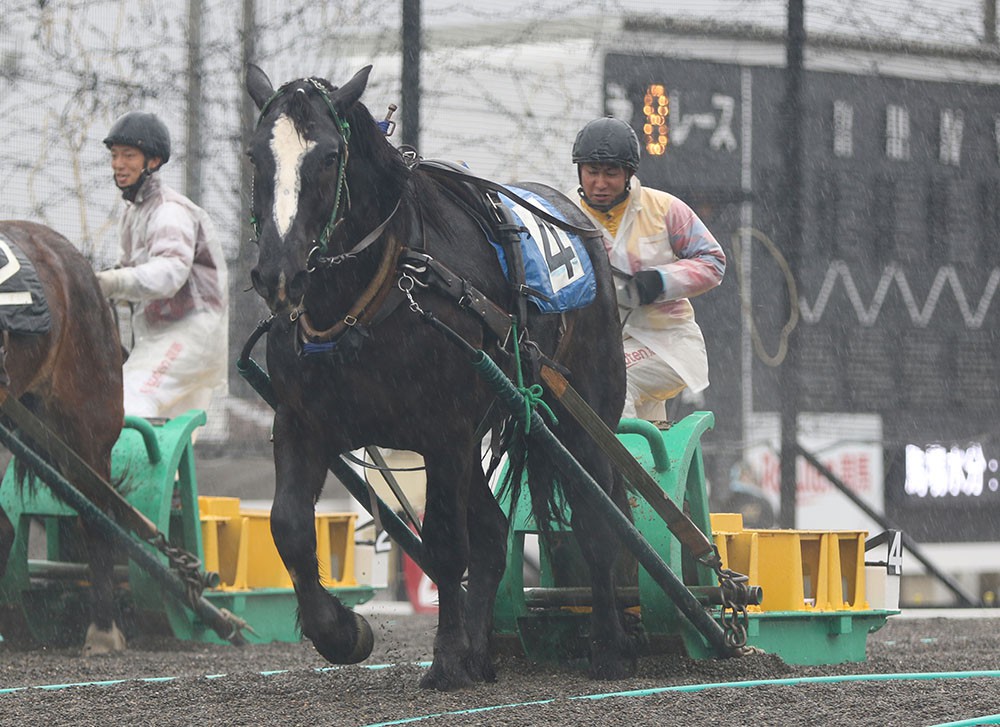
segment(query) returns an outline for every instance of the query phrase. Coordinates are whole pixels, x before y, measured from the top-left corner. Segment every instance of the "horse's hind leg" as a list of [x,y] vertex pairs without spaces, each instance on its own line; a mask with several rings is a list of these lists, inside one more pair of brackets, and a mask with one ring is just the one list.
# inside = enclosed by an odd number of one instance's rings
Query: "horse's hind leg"
[[[626,632],[623,610],[618,606],[615,591],[615,571],[621,548],[616,534],[608,523],[607,516],[590,505],[589,499],[582,497],[573,486],[564,488],[572,509],[572,530],[590,570],[592,594],[592,610],[590,626],[590,673],[593,678],[609,680],[627,677],[635,672],[638,635]],[[623,512],[629,513],[621,482],[608,461],[594,446],[583,432],[578,432],[575,439],[565,441],[588,442],[589,446],[573,446],[573,453],[578,461],[608,493]]]
[[[489,572],[481,567],[470,569],[470,575],[475,572],[474,583],[470,583],[471,609],[467,609],[466,594],[462,586],[462,576],[469,565],[470,529],[480,526],[478,522],[471,525],[468,517],[470,468],[475,465],[471,445],[447,454],[425,454],[427,483],[426,508],[422,536],[424,550],[438,587],[438,629],[435,637],[433,663],[420,682],[421,687],[446,691],[461,688],[491,676],[484,663],[489,657],[475,651],[466,618],[468,610],[481,610],[491,578],[477,572]],[[482,622],[476,624],[477,637],[482,641]],[[477,562],[475,566],[484,566],[485,562]],[[476,534],[477,545],[482,536]]]
[[623,610],[617,604],[615,592],[615,570],[620,552],[616,534],[608,525],[604,515],[574,501],[572,527],[585,559],[590,567],[593,598],[590,627],[591,635],[590,673],[593,678],[609,680],[629,677],[635,672],[638,635],[626,632]]
[[86,522],[83,522],[89,564],[91,587],[91,622],[88,628],[83,649],[83,656],[94,656],[122,651],[126,649],[126,639],[115,621],[114,582],[114,550],[107,538]]
[[[118,610],[115,601],[114,571],[116,548],[104,533],[100,532],[99,527],[80,518],[84,534],[90,572],[91,622],[88,628],[83,649],[83,656],[100,655],[126,650],[126,640],[116,621]],[[111,453],[115,440],[110,434],[83,436],[86,429],[82,424],[73,425],[74,419],[62,414],[61,418],[64,428],[61,435],[67,440],[77,443],[80,456],[108,483],[111,478]],[[116,428],[101,425],[98,413],[93,413],[96,432],[118,432]]]
[[470,638],[471,652],[469,668],[471,677],[484,681],[495,681],[495,673],[490,648],[490,637],[493,627],[493,617],[497,588],[504,572],[507,528],[506,518],[491,491],[480,467],[473,466],[469,497],[468,514],[470,545],[469,576],[465,610],[467,629]]
[[316,551],[315,504],[326,478],[328,453],[322,443],[305,435],[288,414],[279,408],[274,424],[276,484],[271,514],[271,529],[276,547],[292,579],[299,606],[299,620],[303,635],[310,639],[319,653],[333,664],[357,663],[368,657],[373,649],[373,635],[368,622],[345,607],[320,584]]
[[5,575],[8,559],[16,537],[16,531],[5,510],[0,506],[0,579]]

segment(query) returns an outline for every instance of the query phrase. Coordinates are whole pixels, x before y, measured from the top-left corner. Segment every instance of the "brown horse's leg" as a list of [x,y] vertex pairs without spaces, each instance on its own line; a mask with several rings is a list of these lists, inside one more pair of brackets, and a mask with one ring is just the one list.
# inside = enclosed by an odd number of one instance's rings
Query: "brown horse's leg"
[[91,623],[87,631],[83,651],[83,656],[94,656],[126,650],[126,640],[115,620],[113,569],[114,565],[114,551],[107,539],[86,523],[83,524],[88,555],[91,585]]

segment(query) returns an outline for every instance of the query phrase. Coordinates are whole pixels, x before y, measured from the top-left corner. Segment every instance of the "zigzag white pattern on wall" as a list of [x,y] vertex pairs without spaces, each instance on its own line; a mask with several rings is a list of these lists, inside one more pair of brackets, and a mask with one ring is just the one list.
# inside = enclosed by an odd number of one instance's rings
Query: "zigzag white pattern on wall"
[[801,295],[799,305],[803,320],[808,323],[816,323],[821,319],[838,280],[842,279],[845,290],[861,324],[869,327],[875,324],[892,283],[896,283],[912,322],[919,327],[926,327],[933,316],[939,299],[946,284],[950,284],[967,329],[980,329],[1000,282],[1000,268],[993,268],[974,312],[954,266],[944,266],[939,268],[922,307],[918,304],[904,272],[893,263],[885,267],[870,304],[866,306],[860,294],[847,263],[835,259],[829,265],[817,296],[812,307]]

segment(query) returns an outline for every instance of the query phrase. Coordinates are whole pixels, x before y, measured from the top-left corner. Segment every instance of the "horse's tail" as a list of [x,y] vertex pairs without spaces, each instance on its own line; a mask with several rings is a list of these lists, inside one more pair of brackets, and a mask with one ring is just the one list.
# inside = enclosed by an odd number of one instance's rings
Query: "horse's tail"
[[540,447],[536,445],[526,463],[526,467],[532,506],[532,511],[541,532],[548,533],[555,527],[569,527],[568,510],[562,488],[559,485],[560,480],[557,469],[550,455]]
[[505,443],[508,460],[505,476],[498,494],[502,496],[509,490],[512,514],[526,483],[531,503],[531,511],[542,533],[550,532],[556,525],[569,526],[565,501],[558,483],[557,469],[551,457],[540,444],[525,436],[523,426],[515,423],[509,441]]

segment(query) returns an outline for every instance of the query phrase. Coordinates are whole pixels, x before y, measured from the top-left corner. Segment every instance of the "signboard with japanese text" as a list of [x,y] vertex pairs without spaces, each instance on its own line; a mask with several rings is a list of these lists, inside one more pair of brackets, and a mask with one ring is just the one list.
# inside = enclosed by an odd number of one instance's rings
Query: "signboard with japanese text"
[[[834,415],[805,413],[799,416],[798,442],[809,451],[859,498],[877,510],[882,510],[883,484],[882,421],[877,415],[861,414],[844,414]],[[818,470],[801,458],[797,461],[796,527],[800,529],[821,529],[866,530],[875,534],[883,529],[825,479]],[[780,427],[778,414],[756,414],[753,421],[754,439],[746,458],[756,480],[776,511],[779,507],[780,468]]]
[[[631,122],[644,146],[638,173],[643,184],[668,191],[690,203],[725,248],[730,264],[722,287],[692,300],[707,341],[711,382],[703,407],[716,412],[718,436],[732,447],[754,438],[742,425],[749,401],[752,412],[779,411],[784,385],[791,375],[798,381],[800,411],[835,414],[869,414],[881,417],[886,461],[886,504],[935,537],[935,513],[991,509],[991,516],[1000,515],[1000,495],[989,487],[996,479],[997,414],[1000,404],[1000,87],[957,79],[923,80],[856,73],[807,70],[804,81],[802,206],[803,238],[784,240],[785,195],[783,165],[787,134],[781,116],[785,85],[783,69],[657,56],[608,54],[605,64],[606,110]],[[793,296],[798,366],[794,372],[782,366],[788,292]],[[980,512],[963,533],[948,533],[950,539],[995,539],[996,532]],[[920,495],[916,491],[951,492],[960,476],[969,495]],[[800,264],[793,276],[784,263],[793,244]],[[918,485],[918,460],[923,463],[925,485]]]

